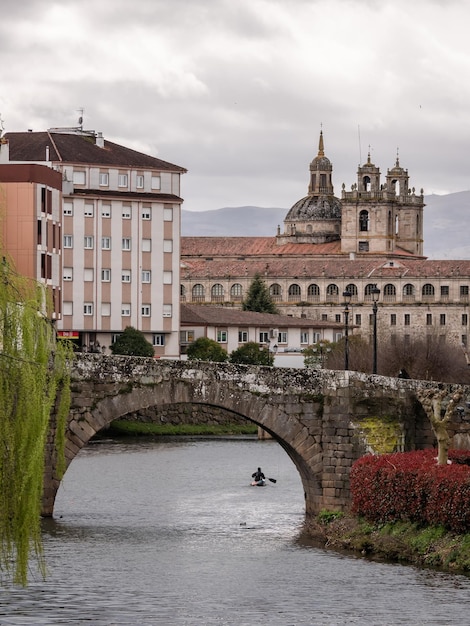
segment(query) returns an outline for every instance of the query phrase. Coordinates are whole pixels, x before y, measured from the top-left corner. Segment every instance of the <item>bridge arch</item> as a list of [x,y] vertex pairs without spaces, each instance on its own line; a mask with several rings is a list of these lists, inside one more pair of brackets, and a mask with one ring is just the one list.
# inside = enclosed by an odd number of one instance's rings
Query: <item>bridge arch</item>
[[[71,374],[71,407],[66,430],[66,468],[93,436],[119,417],[153,407],[161,407],[172,404],[203,404],[221,408],[246,418],[266,430],[284,449],[298,470],[303,485],[307,518],[314,515],[322,509],[343,510],[349,505],[349,471],[353,462],[366,452],[365,441],[361,438],[357,423],[365,417],[396,414],[406,427],[408,449],[433,445],[433,436],[425,417],[417,418],[416,387],[426,385],[419,381],[373,376],[353,372],[249,366],[227,364],[161,360],[142,358],[84,354],[75,356]],[[54,415],[52,418],[46,453],[42,515],[52,516],[60,479],[57,472]]]

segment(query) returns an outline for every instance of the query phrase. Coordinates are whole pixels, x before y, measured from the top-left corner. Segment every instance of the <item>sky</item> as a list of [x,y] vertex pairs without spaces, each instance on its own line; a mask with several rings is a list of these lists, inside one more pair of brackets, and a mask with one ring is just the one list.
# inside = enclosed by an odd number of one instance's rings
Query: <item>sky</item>
[[76,126],[83,108],[84,128],[103,132],[104,138],[187,168],[182,183],[183,209],[197,211],[250,205],[289,208],[307,193],[310,161],[317,155],[319,134],[323,130],[326,156],[332,161],[335,195],[340,196],[343,182],[348,190],[357,180],[357,166],[367,161],[368,151],[384,177],[397,158],[410,175],[410,185],[431,195],[470,190],[470,2],[466,0],[132,0],[2,0],[0,18],[0,117],[5,132]]

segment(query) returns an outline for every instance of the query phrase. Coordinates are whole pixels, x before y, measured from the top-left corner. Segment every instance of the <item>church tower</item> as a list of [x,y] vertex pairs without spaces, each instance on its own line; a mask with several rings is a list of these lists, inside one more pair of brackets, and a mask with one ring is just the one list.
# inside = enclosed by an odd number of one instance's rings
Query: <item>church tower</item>
[[414,189],[410,190],[408,172],[401,167],[397,156],[395,167],[387,171],[385,184],[380,183],[380,170],[371,161],[369,152],[367,162],[358,168],[357,183],[351,186],[351,191],[346,192],[343,184],[342,198],[341,252],[352,254],[388,254],[399,255],[405,253],[419,256],[423,255],[423,223],[422,216],[424,204],[423,189],[418,197]]
[[334,190],[332,180],[332,165],[329,159],[325,156],[323,134],[321,130],[317,155],[310,164],[310,176],[308,188],[308,195],[294,204],[286,216],[284,223],[284,233],[276,235],[278,245],[289,243],[324,243],[339,240],[341,227],[341,203],[334,195]]

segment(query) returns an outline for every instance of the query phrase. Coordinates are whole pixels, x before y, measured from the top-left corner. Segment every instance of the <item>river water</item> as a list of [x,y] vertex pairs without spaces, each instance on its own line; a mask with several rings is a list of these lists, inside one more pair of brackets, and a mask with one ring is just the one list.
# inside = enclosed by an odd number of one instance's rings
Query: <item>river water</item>
[[[232,439],[93,443],[83,449],[67,471],[57,497],[54,520],[44,520],[44,543],[48,572],[45,582],[32,567],[29,587],[4,586],[0,591],[0,625],[67,625],[268,626],[347,625],[406,626],[467,624],[470,613],[470,577],[394,564],[379,563],[314,547],[299,538],[304,515],[303,490],[295,467],[277,442],[244,438]],[[262,488],[249,486],[250,475],[258,465],[277,482]]]

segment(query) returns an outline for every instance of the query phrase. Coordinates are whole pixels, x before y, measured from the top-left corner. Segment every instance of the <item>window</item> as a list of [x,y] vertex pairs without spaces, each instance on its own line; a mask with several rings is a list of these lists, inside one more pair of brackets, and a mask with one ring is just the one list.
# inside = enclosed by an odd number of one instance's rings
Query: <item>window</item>
[[151,271],[149,270],[142,270],[142,283],[151,283]]
[[165,336],[162,332],[157,334],[153,334],[153,341],[152,339],[153,346],[157,346],[161,347],[165,345]]
[[100,172],[99,177],[99,185],[107,187],[109,184],[109,174],[104,172]]
[[440,314],[440,325],[446,325],[446,314]]
[[172,316],[172,305],[170,304],[163,304],[163,317],[167,318],[171,318]]
[[282,294],[282,289],[280,285],[275,283],[269,287],[269,292],[272,297],[277,301],[281,300]]
[[280,331],[278,334],[278,343],[287,344],[288,342],[288,335],[287,331]]
[[151,313],[151,305],[149,304],[143,304],[141,307],[141,315],[144,317],[150,317]]
[[218,283],[217,283],[212,286],[211,291],[211,299],[216,301],[220,301],[223,300],[224,296],[224,289],[222,284]]
[[128,175],[126,174],[119,174],[118,177],[118,187],[127,187],[128,185]]
[[449,286],[441,286],[440,289],[441,297],[448,297],[449,295]]
[[131,219],[131,206],[129,205],[123,205],[122,210],[122,218],[125,219]]
[[328,321],[328,314],[322,313],[321,316],[321,321]]
[[396,326],[397,321],[396,318],[396,314],[391,314],[390,317],[390,325],[392,326]]
[[164,239],[163,242],[163,252],[168,253],[169,253],[173,252],[173,240],[169,239]]
[[93,282],[94,280],[94,272],[93,268],[84,268],[83,273],[83,278],[84,282]]
[[338,286],[335,284],[328,284],[326,292],[327,296],[338,296],[339,292]]
[[259,333],[259,343],[268,343],[269,341],[269,333],[264,331],[263,331]]
[[404,317],[404,325],[406,326],[410,326],[411,321],[410,314],[405,314]]
[[294,301],[300,300],[301,296],[301,289],[299,285],[297,284],[292,284],[289,286],[288,293],[288,297],[289,301],[296,300]]
[[64,301],[63,304],[63,315],[72,315],[73,313],[73,302],[69,301]]
[[101,278],[102,282],[110,282],[111,278],[111,269],[102,269],[101,272]]
[[231,299],[240,300],[241,300],[242,296],[242,285],[238,283],[236,283],[231,286],[230,291],[230,295]]
[[110,250],[111,248],[111,238],[109,237],[102,237],[101,242],[101,246],[102,250]]
[[361,314],[356,314],[355,317],[355,324],[358,326],[362,325],[361,324]]
[[87,217],[93,217],[94,215],[94,205],[90,203],[86,203],[84,209],[84,216]]
[[109,204],[102,204],[101,210],[101,214],[102,218],[110,218],[111,216],[111,205]]
[[73,246],[73,236],[71,235],[64,235],[63,246],[65,248],[72,248]]
[[467,345],[467,335],[462,335],[461,338],[461,344],[466,347]]
[[300,343],[303,344],[309,344],[309,332],[307,331],[301,331],[300,338]]
[[151,210],[151,208],[148,208],[144,207],[141,214],[142,220],[151,220],[152,215]]
[[195,284],[192,289],[192,301],[201,302],[199,301],[204,301],[205,297],[205,293],[204,286],[201,284]]
[[180,331],[180,343],[185,344],[194,342],[194,330],[189,330],[185,331]]
[[384,287],[383,292],[385,298],[389,301],[393,299],[394,301],[395,299],[396,293],[396,289],[395,285],[391,284],[386,284]]
[[72,216],[73,214],[73,203],[71,202],[64,202],[63,213],[64,216]]
[[360,231],[364,232],[369,230],[369,214],[367,210],[361,210],[359,215],[359,219]]
[[403,288],[403,295],[407,297],[411,297],[414,296],[415,290],[414,291],[414,286],[411,284],[405,284]]
[[163,274],[163,284],[172,284],[172,271],[164,271]]
[[103,317],[107,317],[111,315],[111,303],[106,302],[102,302],[101,307],[101,314]]
[[127,303],[123,303],[121,306],[121,316],[125,317],[129,317],[131,314],[131,305]]
[[63,270],[63,280],[66,281],[72,281],[73,279],[73,268],[69,267],[64,267]]
[[130,283],[131,281],[131,270],[129,270],[123,269],[121,273],[121,281],[124,283]]
[[89,316],[93,315],[93,304],[91,303],[84,303],[83,308],[83,313],[85,316]]
[[144,187],[144,176],[142,175],[137,175],[136,178],[136,188],[141,189],[145,188]]
[[122,238],[122,250],[125,251],[130,251],[131,249],[131,238]]
[[240,343],[244,343],[248,342],[248,332],[246,331],[238,331],[238,342]]
[[468,314],[462,314],[462,324],[463,326],[467,326],[468,324]]
[[161,188],[161,181],[160,176],[152,176],[151,182],[151,186],[152,190],[160,190]]
[[227,341],[227,330],[217,330],[217,342],[222,343],[226,343]]
[[335,322],[339,323],[340,321],[341,323],[341,314],[335,314]]
[[463,286],[460,286],[460,296],[468,298],[469,294],[469,286],[465,285],[461,285]]
[[163,217],[164,221],[169,221],[169,222],[173,221],[173,209],[171,208],[164,208]]
[[86,183],[86,172],[84,171],[74,171],[73,174],[73,183],[77,185],[85,185]]
[[93,236],[84,236],[84,248],[87,249],[93,249],[94,241]]
[[359,252],[368,252],[369,250],[369,242],[367,241],[359,241],[358,244],[358,248]]
[[435,291],[433,285],[428,283],[429,284],[424,284],[422,288],[422,295],[425,296],[429,297],[430,296],[434,296]]
[[152,247],[151,244],[151,239],[142,239],[142,252],[151,252]]
[[431,326],[432,324],[432,314],[428,313],[427,315],[426,313],[426,325]]

